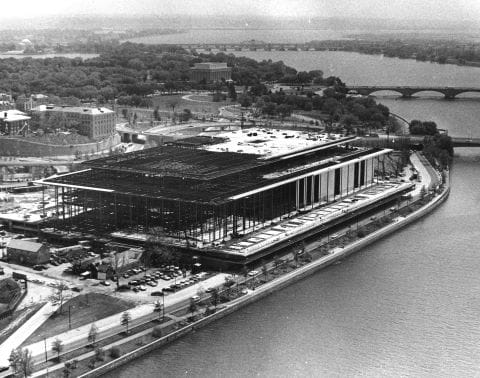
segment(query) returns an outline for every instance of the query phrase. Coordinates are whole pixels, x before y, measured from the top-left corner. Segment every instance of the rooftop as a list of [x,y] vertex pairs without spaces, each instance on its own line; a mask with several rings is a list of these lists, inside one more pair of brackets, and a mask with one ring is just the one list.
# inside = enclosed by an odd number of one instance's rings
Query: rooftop
[[311,133],[303,131],[293,130],[286,130],[255,128],[244,129],[217,134],[216,136],[225,140],[224,142],[206,146],[205,149],[210,151],[225,152],[233,152],[260,155],[267,159],[288,155],[315,147],[328,146],[342,141],[351,140],[352,138],[345,138],[341,134]]
[[227,67],[227,63],[217,62],[205,62],[203,63],[196,63],[194,67],[191,69],[210,69],[208,70],[215,69],[226,69],[230,67]]
[[7,248],[12,248],[26,251],[34,253],[38,253],[43,246],[43,244],[35,242],[24,240],[17,239],[13,239],[8,243]]
[[23,120],[29,120],[30,118],[24,113],[20,111],[14,109],[12,110],[4,110],[0,111],[0,119],[4,120],[6,122],[18,121]]
[[114,113],[114,111],[110,109],[103,107],[84,107],[64,106],[44,105],[40,105],[31,110],[40,112],[47,111],[77,113],[85,114],[89,114],[93,115],[102,114]]
[[247,193],[269,185],[278,185],[290,182],[300,175],[315,171],[331,168],[340,163],[350,161],[369,154],[383,154],[387,150],[379,149],[361,149],[350,147],[332,146],[326,149],[307,151],[303,154],[296,154],[291,157],[265,160],[259,159],[257,155],[226,152],[222,153],[174,146],[164,146],[119,156],[104,158],[89,162],[91,169],[43,180],[47,184],[127,195],[142,196],[153,198],[210,204],[226,203]]

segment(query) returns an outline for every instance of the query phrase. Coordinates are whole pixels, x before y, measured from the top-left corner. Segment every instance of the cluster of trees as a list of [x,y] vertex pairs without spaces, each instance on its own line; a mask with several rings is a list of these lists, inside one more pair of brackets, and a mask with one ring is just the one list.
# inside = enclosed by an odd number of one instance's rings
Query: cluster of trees
[[[12,58],[0,60],[0,90],[12,93],[15,99],[35,93],[39,93],[64,98],[87,100],[103,103],[117,99],[120,105],[149,106],[151,101],[146,96],[155,92],[174,92],[195,89],[214,89],[209,85],[189,82],[189,70],[195,63],[209,61],[226,62],[232,69],[232,78],[237,85],[251,86],[266,81],[281,81],[302,84],[314,81],[323,83],[323,75],[322,71],[299,72],[281,62],[274,62],[267,60],[260,62],[244,57],[236,57],[232,54],[190,54],[181,47],[137,44],[127,42],[117,46],[112,46],[97,57],[84,60],[80,58],[71,59],[60,57],[41,59],[26,58],[21,60]],[[223,84],[220,88],[227,90],[232,100],[236,98],[234,87]]]
[[438,133],[437,126],[435,122],[431,121],[425,121],[423,122],[419,120],[412,120],[409,126],[409,128],[410,134],[415,135],[430,135],[432,136]]
[[317,95],[310,91],[306,91],[304,95],[292,94],[287,94],[282,90],[272,93],[264,84],[257,84],[250,87],[249,92],[238,97],[241,105],[246,107],[254,105],[257,110],[263,114],[271,116],[277,115],[283,117],[290,115],[293,110],[314,111],[318,111],[322,113],[333,122],[338,122],[349,128],[361,123],[366,124],[373,128],[379,128],[385,125],[389,118],[389,108],[381,104],[377,104],[373,98],[367,97],[352,97],[346,96],[346,91],[345,86],[339,78],[329,77],[323,81],[328,82],[331,86],[324,90],[322,95]]
[[436,133],[434,136],[425,138],[423,152],[425,156],[430,162],[432,165],[437,167],[441,170],[448,168],[454,152],[452,141],[448,135]]
[[437,62],[442,64],[446,63],[467,64],[480,61],[480,44],[477,42],[464,43],[454,40],[437,39],[409,38],[396,39],[389,35],[376,35],[367,34],[363,35],[353,35],[351,39],[346,40],[314,41],[309,43],[310,46],[318,50],[338,50],[358,52],[368,54],[382,54],[389,57],[395,57],[407,59],[415,59],[421,61],[426,61]]

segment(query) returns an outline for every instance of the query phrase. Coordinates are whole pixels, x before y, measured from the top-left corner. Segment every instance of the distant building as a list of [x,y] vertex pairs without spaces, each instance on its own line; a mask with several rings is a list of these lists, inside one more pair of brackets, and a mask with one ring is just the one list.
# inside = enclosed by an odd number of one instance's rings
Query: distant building
[[34,44],[28,39],[23,39],[22,41],[18,43],[16,47],[17,49],[17,50],[25,52],[26,51],[30,51],[34,50]]
[[47,95],[39,94],[33,94],[28,97],[27,98],[24,94],[18,97],[16,102],[17,104],[17,108],[27,112],[41,105],[45,105],[49,103],[49,98]]
[[231,68],[225,63],[209,62],[204,63],[196,63],[194,67],[190,69],[191,80],[195,82],[203,82],[208,83],[224,81],[231,80]]
[[44,264],[49,262],[50,256],[49,248],[45,244],[29,241],[16,239],[12,239],[7,246],[7,257],[9,262],[17,263],[21,265],[31,265]]
[[0,113],[0,133],[4,135],[17,135],[22,133],[22,132],[26,133],[28,129],[29,122],[31,118],[24,113],[20,111],[16,110],[2,110]]
[[14,103],[11,95],[9,94],[4,93],[0,93],[0,110],[7,110],[14,109]]
[[67,127],[68,128],[75,128],[79,134],[87,136],[93,139],[102,139],[110,136],[115,133],[115,112],[107,108],[101,107],[81,107],[65,106],[41,105],[31,110],[32,118],[35,122],[44,123],[54,115],[58,115],[59,128]]

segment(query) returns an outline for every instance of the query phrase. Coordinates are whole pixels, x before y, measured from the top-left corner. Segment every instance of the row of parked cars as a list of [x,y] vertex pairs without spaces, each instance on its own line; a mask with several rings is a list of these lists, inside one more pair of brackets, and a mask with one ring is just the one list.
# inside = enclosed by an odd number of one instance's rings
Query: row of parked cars
[[201,272],[191,276],[191,277],[187,279],[183,279],[176,283],[172,284],[169,286],[162,289],[163,292],[175,292],[175,291],[194,284],[199,281],[203,279],[207,276],[207,272]]

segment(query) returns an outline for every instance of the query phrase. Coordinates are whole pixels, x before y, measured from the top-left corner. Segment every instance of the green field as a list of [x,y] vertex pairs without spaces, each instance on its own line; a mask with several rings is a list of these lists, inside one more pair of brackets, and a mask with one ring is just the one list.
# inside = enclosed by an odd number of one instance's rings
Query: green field
[[71,299],[64,304],[62,314],[54,314],[23,343],[24,346],[43,340],[45,338],[51,337],[69,330],[69,305],[71,310],[71,328],[73,329],[109,316],[122,312],[135,306],[134,303],[123,300],[103,294],[91,293],[90,294],[80,295]]

